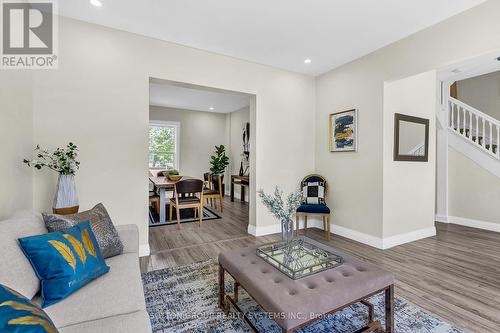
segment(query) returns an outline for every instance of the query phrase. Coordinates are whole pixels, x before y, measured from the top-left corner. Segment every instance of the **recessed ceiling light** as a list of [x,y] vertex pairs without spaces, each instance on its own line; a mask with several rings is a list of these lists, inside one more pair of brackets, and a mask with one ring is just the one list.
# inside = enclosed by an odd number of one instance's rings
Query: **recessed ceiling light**
[[209,107],[210,112],[211,111],[215,110],[215,108],[213,107]]
[[101,7],[102,5],[101,1],[99,0],[90,0],[90,3],[95,6],[97,7]]
[[306,64],[310,64],[312,61],[312,60],[308,58],[304,60],[305,65]]

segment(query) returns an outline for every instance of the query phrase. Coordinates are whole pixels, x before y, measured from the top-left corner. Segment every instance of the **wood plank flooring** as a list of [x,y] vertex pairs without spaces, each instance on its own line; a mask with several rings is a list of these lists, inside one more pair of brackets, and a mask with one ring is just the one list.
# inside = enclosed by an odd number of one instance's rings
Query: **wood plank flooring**
[[[307,229],[307,236],[335,247],[349,254],[380,266],[394,273],[396,277],[396,295],[402,297],[466,331],[475,333],[500,332],[500,234],[456,225],[437,223],[437,236],[406,244],[382,251],[333,234],[329,242],[324,239],[324,231],[317,229]],[[226,197],[224,212],[221,219],[204,222],[201,228],[195,223],[181,225],[183,230],[177,231],[174,226],[150,228],[150,243],[152,254],[148,257],[141,258],[141,268],[143,272],[203,261],[217,256],[221,251],[279,240],[279,234],[255,238],[246,233],[248,218],[248,204],[237,201],[232,203]]]

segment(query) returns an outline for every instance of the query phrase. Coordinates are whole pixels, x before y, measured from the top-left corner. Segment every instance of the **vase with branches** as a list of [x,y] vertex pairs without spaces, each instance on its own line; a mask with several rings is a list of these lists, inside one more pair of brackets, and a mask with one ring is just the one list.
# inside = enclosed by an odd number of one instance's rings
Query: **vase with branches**
[[23,163],[38,170],[45,168],[57,172],[59,175],[56,192],[53,204],[53,211],[56,213],[63,213],[68,214],[77,212],[79,207],[79,202],[74,179],[76,172],[80,167],[80,163],[77,158],[78,156],[78,147],[74,144],[70,142],[65,148],[58,148],[52,152],[37,145],[34,150],[35,156],[31,159],[24,159]]
[[282,239],[287,243],[293,239],[293,215],[295,214],[296,210],[302,203],[302,191],[297,191],[293,192],[288,195],[284,201],[283,196],[283,191],[276,186],[273,194],[266,194],[262,189],[258,191],[259,197],[261,198],[262,202],[275,217],[280,221],[281,227]]

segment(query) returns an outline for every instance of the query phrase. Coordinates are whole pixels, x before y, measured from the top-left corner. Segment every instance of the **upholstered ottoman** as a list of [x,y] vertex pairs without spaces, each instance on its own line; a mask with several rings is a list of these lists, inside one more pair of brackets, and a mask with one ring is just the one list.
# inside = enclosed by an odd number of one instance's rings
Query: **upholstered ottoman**
[[[290,278],[256,255],[256,246],[238,249],[234,251],[221,253],[219,257],[219,306],[227,312],[231,304],[237,311],[241,311],[238,305],[238,290],[240,286],[274,319],[284,332],[292,332],[328,314],[336,312],[356,303],[364,304],[368,310],[368,322],[366,326],[356,332],[381,332],[392,333],[394,325],[394,279],[392,274],[373,265],[356,260],[336,250],[312,241],[317,245],[333,253],[341,255],[344,259],[344,263],[337,267],[296,280]],[[374,306],[365,300],[371,296],[385,291],[385,331],[381,328],[381,323],[374,320]],[[226,272],[232,276],[235,281],[233,297],[225,294],[224,281]],[[253,330],[257,331],[249,319],[245,315],[244,320]]]

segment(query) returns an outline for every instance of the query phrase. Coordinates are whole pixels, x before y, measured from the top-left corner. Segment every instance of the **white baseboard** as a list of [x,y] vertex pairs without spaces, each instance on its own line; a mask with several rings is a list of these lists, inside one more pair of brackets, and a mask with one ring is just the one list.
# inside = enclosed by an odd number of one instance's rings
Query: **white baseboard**
[[354,230],[340,226],[331,224],[330,228],[332,233],[364,244],[377,248],[382,249],[383,244],[383,240],[381,238],[377,237],[364,233]]
[[491,222],[472,219],[459,217],[455,216],[449,216],[448,221],[449,219],[449,223],[475,228],[487,230],[489,231],[500,232],[500,223],[495,223]]
[[250,225],[248,227],[248,233],[254,236],[259,237],[257,236],[262,236],[279,233],[281,232],[281,225],[278,223],[276,223],[272,225],[255,227],[256,226]]
[[430,237],[437,235],[435,226],[427,228],[418,230],[410,232],[389,237],[383,239],[382,246],[383,249],[387,249],[403,244]]
[[449,223],[449,219],[448,216],[442,215],[435,215],[435,221],[438,222],[445,223]]
[[[380,249],[388,249],[403,244],[415,241],[421,239],[431,237],[436,235],[436,228],[434,227],[427,228],[414,231],[385,238],[376,237],[371,235],[344,227],[331,224],[331,233],[365,244]],[[267,226],[256,227],[252,225],[248,225],[248,233],[254,236],[261,236],[279,233],[281,232],[281,227],[279,223]],[[308,227],[323,229],[323,225],[321,221],[316,221],[312,220],[308,222]],[[303,227],[302,222],[300,227]]]
[[255,236],[256,236],[256,227],[254,225],[250,225],[249,223],[248,227],[248,231],[247,229],[248,234]]
[[146,245],[140,245],[139,248],[139,257],[149,256],[150,254],[150,249],[149,244],[144,244]]
[[332,233],[342,236],[367,245],[380,249],[388,249],[400,245],[436,235],[436,231],[435,227],[432,227],[414,231],[385,238],[381,238],[354,230],[336,225],[331,225],[331,229]]

